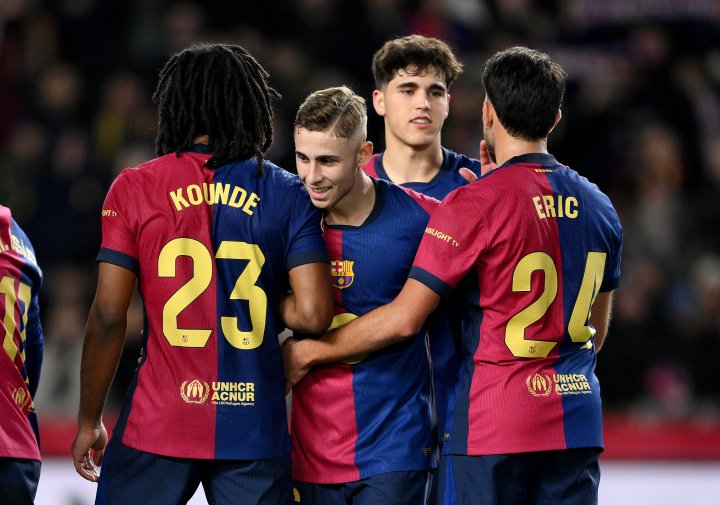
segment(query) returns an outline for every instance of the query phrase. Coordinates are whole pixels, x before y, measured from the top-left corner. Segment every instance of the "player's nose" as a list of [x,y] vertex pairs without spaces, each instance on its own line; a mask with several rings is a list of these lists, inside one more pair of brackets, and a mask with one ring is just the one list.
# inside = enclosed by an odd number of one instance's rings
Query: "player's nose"
[[308,163],[307,172],[305,179],[305,182],[309,184],[315,184],[323,180],[323,176],[320,164],[316,162],[312,161]]

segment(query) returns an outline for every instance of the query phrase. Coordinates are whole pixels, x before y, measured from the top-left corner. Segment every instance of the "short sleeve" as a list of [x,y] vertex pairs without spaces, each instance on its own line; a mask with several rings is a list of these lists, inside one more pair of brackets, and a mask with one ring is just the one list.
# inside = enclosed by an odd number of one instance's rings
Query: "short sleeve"
[[321,225],[322,217],[321,211],[313,206],[305,189],[300,183],[296,191],[296,196],[291,216],[290,231],[291,237],[286,260],[288,270],[301,265],[311,263],[328,263],[329,259],[323,238]]
[[134,193],[131,189],[131,179],[129,175],[131,169],[126,169],[117,177],[111,186],[103,205],[101,218],[102,228],[102,241],[101,250],[96,260],[110,263],[127,268],[137,273],[138,267],[137,231],[133,228],[132,223],[136,221],[135,216],[136,209],[141,208],[134,200]]
[[463,188],[450,194],[435,210],[427,226],[412,267],[410,277],[426,285],[444,297],[449,296],[456,285],[473,267],[485,247],[486,238],[483,233],[483,224],[482,215],[477,206],[467,195]]

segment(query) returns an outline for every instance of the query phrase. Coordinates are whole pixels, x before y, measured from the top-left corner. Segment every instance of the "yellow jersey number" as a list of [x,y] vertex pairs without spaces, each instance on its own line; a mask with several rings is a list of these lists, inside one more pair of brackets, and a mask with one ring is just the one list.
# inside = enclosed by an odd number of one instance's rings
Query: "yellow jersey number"
[[[213,273],[213,256],[205,245],[196,240],[188,238],[178,238],[170,241],[162,248],[158,260],[158,276],[163,277],[176,277],[176,259],[180,256],[187,256],[193,261],[193,276],[171,296],[163,307],[163,334],[171,346],[190,347],[204,347],[211,335],[212,329],[178,328],[178,315],[184,310],[207,289],[211,282]],[[237,316],[221,316],[221,325],[224,336],[231,345],[239,349],[248,350],[258,348],[263,342],[266,323],[267,295],[256,283],[266,259],[258,245],[237,241],[222,241],[215,258],[229,260],[248,260],[248,264],[237,279],[233,289],[229,296],[230,300],[244,300],[248,302],[252,328],[248,331],[241,331],[238,327]]]
[[[4,296],[4,302],[5,312],[2,318],[5,334],[3,340],[3,348],[13,362],[18,354],[18,349],[13,339],[18,323],[15,316],[16,311],[19,312],[22,320],[22,328],[20,336],[23,343],[26,339],[26,329],[28,318],[28,310],[31,300],[31,287],[19,281],[17,289],[15,287],[15,279],[9,276],[3,276],[0,280],[0,296]],[[21,359],[24,364],[25,361],[24,350],[21,355]],[[18,301],[22,302],[22,305],[18,306]]]
[[[514,356],[526,358],[542,358],[547,356],[557,344],[557,342],[525,339],[525,329],[543,317],[555,299],[558,291],[558,277],[556,265],[550,256],[542,252],[534,252],[522,258],[514,268],[512,288],[513,292],[530,292],[532,273],[539,270],[544,273],[544,283],[542,291],[535,301],[514,315],[506,325],[505,340],[507,346]],[[602,282],[607,253],[597,252],[589,252],[587,258],[581,286],[571,314],[567,330],[573,342],[584,343],[591,339],[595,331],[588,323],[592,306]]]

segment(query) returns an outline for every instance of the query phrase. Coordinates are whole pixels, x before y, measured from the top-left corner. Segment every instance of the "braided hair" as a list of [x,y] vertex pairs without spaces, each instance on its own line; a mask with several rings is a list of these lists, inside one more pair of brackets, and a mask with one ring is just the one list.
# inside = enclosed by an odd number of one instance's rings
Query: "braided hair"
[[258,156],[258,173],[262,171],[263,155],[271,145],[273,133],[271,99],[279,99],[281,95],[268,85],[267,79],[269,75],[257,61],[240,46],[227,44],[196,44],[172,56],[160,71],[158,84],[152,98],[159,115],[156,151],[159,156],[174,152],[179,157],[182,151],[189,149],[197,135],[208,135],[210,151],[214,154],[207,160],[206,167],[217,168],[229,162]]

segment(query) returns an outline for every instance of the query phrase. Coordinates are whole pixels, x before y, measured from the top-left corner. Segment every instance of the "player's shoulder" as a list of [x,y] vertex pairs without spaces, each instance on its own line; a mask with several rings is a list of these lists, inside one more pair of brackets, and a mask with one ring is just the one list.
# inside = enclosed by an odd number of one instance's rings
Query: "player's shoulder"
[[558,167],[554,173],[560,176],[567,178],[578,190],[583,192],[587,197],[601,201],[611,205],[610,199],[608,195],[602,191],[598,185],[590,180],[589,178],[570,167],[569,166],[558,163]]
[[444,147],[441,147],[443,153],[444,165],[446,171],[454,173],[458,173],[458,170],[463,167],[469,169],[479,176],[481,169],[481,164],[480,160],[472,158]]
[[150,159],[135,166],[127,167],[121,170],[114,179],[113,184],[119,184],[126,183],[130,181],[139,181],[153,176],[157,173],[163,170],[171,169],[174,164],[173,160],[182,159],[173,154],[165,155]]
[[414,207],[418,207],[429,214],[440,204],[440,201],[434,198],[415,191],[410,188],[398,185],[383,179],[376,179],[375,181],[377,190],[386,192],[390,194],[399,201]]
[[289,187],[299,188],[304,186],[298,175],[287,170],[268,160],[263,160],[263,176],[271,178],[274,183],[285,185]]
[[0,205],[0,253],[7,251],[8,248],[12,248],[13,253],[24,258],[27,264],[37,271],[37,274],[42,278],[42,273],[39,268],[34,248],[28,236],[13,217],[10,208]]
[[8,228],[12,225],[13,220],[11,210],[7,207],[0,204],[0,229],[4,230]]

